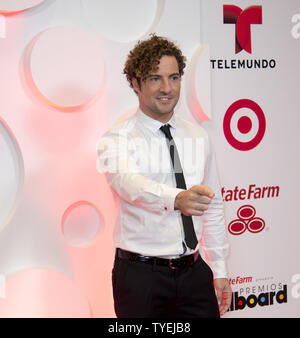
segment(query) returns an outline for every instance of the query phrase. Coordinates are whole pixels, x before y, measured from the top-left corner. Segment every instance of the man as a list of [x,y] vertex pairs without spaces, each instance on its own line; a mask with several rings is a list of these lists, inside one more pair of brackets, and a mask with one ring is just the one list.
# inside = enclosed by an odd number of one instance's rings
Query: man
[[[200,126],[186,121],[173,113],[180,95],[181,79],[185,65],[185,58],[180,50],[173,42],[153,34],[149,39],[138,43],[130,53],[125,65],[124,72],[130,85],[138,96],[139,108],[134,116],[120,123],[105,134],[98,144],[98,162],[114,192],[119,203],[119,211],[115,232],[116,255],[112,275],[115,310],[117,317],[219,317],[229,308],[231,299],[231,290],[227,277],[225,263],[228,250],[223,213],[223,207],[214,158],[206,131]],[[199,242],[200,240],[210,267],[206,263],[199,254]]]

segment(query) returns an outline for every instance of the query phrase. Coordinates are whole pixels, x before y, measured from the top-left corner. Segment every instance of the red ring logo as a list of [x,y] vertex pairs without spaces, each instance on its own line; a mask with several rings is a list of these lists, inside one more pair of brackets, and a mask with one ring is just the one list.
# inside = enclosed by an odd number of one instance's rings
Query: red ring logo
[[229,223],[228,227],[228,231],[233,235],[240,235],[246,231],[247,230],[252,233],[257,233],[262,231],[265,227],[265,222],[262,218],[256,217],[255,218],[256,212],[256,211],[254,207],[250,205],[245,205],[241,207],[240,207],[237,212],[238,219],[236,219]]
[[[266,122],[264,114],[262,110],[258,104],[251,100],[247,99],[242,99],[233,103],[228,109],[224,117],[223,124],[223,128],[224,134],[227,140],[231,146],[238,150],[243,151],[247,151],[252,149],[256,147],[261,141],[264,135],[266,127]],[[246,142],[239,141],[233,134],[230,126],[233,115],[241,108],[247,108],[254,112],[258,120],[258,130],[256,134],[250,141]],[[241,133],[246,134],[252,129],[252,123],[250,118],[246,116],[242,116],[237,123],[237,127]]]

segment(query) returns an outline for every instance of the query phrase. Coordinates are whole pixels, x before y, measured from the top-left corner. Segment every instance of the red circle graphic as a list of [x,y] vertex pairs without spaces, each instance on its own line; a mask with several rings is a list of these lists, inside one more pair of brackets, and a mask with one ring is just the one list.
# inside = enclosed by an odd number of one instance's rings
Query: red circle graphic
[[[237,101],[230,105],[225,114],[223,122],[223,128],[224,134],[227,140],[231,146],[238,150],[243,151],[247,151],[252,149],[256,147],[261,141],[264,135],[266,127],[266,123],[265,116],[262,110],[259,105],[255,102],[251,100],[247,99],[242,99]],[[253,139],[247,142],[242,142],[236,139],[232,133],[230,126],[231,120],[235,112],[242,108],[247,108],[253,111],[256,115],[258,119],[259,125],[258,131]],[[252,126],[247,119],[242,118],[240,119],[244,119],[239,123],[238,127],[242,129],[241,133],[245,133],[249,132]]]
[[250,205],[244,205],[238,209],[237,214],[239,218],[244,220],[248,220],[254,217],[256,213],[256,211],[254,207]]
[[241,220],[238,219],[233,221],[228,225],[228,231],[233,235],[240,235],[246,231],[247,227],[245,222]]
[[240,118],[237,125],[239,131],[244,134],[248,133],[251,130],[252,126],[252,122],[250,118],[246,116],[244,116]]
[[255,218],[254,218],[248,222],[247,227],[248,230],[253,233],[257,233],[263,230],[265,226],[265,223],[263,219],[257,217]]

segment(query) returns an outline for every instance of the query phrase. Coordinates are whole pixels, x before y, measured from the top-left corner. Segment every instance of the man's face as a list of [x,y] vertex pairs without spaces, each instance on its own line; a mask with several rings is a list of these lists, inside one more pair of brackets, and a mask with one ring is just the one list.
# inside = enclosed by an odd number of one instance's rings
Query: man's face
[[140,107],[143,112],[149,116],[162,122],[167,122],[172,116],[180,95],[181,81],[177,60],[174,56],[162,56],[157,71],[149,73],[146,78],[140,81],[140,87],[136,79],[132,80],[133,89],[137,92],[139,100]]

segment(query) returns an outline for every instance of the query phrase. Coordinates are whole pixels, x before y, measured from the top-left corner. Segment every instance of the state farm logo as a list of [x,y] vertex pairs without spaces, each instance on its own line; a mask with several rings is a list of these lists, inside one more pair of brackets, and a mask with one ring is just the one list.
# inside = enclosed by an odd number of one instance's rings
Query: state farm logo
[[233,235],[241,235],[247,230],[252,233],[257,233],[262,231],[265,227],[265,222],[262,218],[258,217],[254,217],[256,216],[256,211],[254,207],[250,205],[244,205],[238,209],[237,214],[238,218],[229,223],[228,227],[228,231]]
[[251,40],[251,24],[262,24],[262,6],[251,6],[243,10],[239,7],[234,5],[223,5],[223,19],[224,24],[235,24],[235,52],[236,54],[243,50],[251,54],[252,53]]
[[231,146],[238,150],[242,151],[246,151],[250,150],[254,148],[260,143],[263,138],[265,132],[266,126],[266,122],[264,113],[260,106],[255,102],[251,100],[247,99],[242,99],[237,101],[230,105],[225,114],[223,122],[223,128],[224,134],[227,140]]

